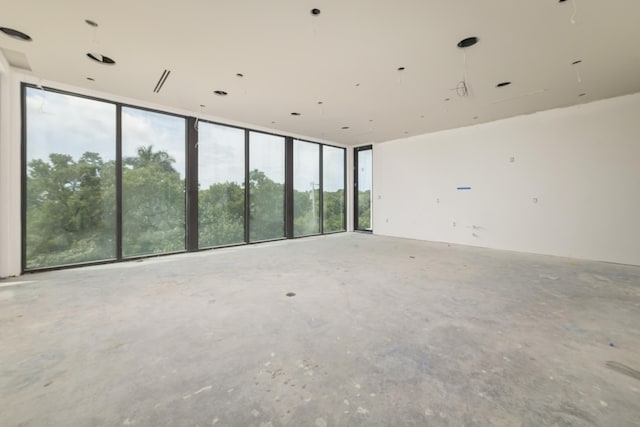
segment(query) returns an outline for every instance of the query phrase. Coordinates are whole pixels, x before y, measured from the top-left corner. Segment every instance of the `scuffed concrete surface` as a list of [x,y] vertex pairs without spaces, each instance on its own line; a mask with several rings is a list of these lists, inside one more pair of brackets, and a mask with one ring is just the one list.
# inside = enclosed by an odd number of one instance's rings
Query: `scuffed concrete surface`
[[344,234],[187,254],[126,263],[33,274],[0,281],[0,425],[5,426],[445,426],[637,426],[640,419],[640,277],[640,268],[636,267],[357,234]]

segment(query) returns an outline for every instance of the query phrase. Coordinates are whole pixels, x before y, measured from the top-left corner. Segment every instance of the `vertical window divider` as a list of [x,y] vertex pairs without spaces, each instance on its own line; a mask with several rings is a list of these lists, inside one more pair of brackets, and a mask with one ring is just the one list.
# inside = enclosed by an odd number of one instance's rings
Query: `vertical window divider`
[[197,146],[199,139],[199,134],[197,126],[197,119],[193,117],[186,117],[186,133],[185,137],[186,141],[186,189],[186,248],[188,252],[199,250],[198,215],[198,150]]
[[347,171],[348,173],[347,166],[347,150],[346,147],[343,151],[343,210],[343,230],[346,231],[347,229],[347,222],[348,208],[347,204],[348,198],[348,189],[347,184],[348,186]]
[[116,104],[116,168],[115,174],[116,192],[116,260],[122,260],[123,241],[122,236],[122,208],[123,204],[122,195],[123,172],[122,149],[122,104]]
[[23,82],[21,85],[21,115],[22,119],[21,132],[21,164],[22,168],[21,175],[21,270],[23,273],[26,269],[27,263],[27,175],[28,171],[27,158],[27,105],[26,97],[27,85]]
[[244,149],[245,159],[244,165],[245,171],[245,176],[244,213],[244,230],[245,234],[244,238],[247,245],[250,241],[250,172],[249,168],[250,156],[250,142],[249,138],[250,132],[247,128],[244,132],[245,134],[245,151]]
[[294,167],[293,138],[289,137],[285,137],[285,198],[284,202],[285,204],[284,208],[285,216],[285,237],[291,240],[294,236],[294,193],[293,195],[294,185],[293,181],[294,177],[293,168]]
[[353,148],[353,195],[352,199],[353,203],[353,225],[354,231],[359,229],[358,206],[358,195],[359,191],[358,186],[358,155],[360,147]]
[[323,150],[323,144],[319,144],[319,197],[319,233],[324,235],[324,202],[323,198],[324,194],[323,185],[324,187],[324,173]]

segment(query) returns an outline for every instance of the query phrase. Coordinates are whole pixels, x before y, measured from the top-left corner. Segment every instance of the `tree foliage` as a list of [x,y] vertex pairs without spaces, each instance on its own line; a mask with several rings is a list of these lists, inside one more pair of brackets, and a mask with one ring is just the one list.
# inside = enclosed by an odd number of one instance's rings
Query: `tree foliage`
[[123,256],[132,256],[172,252],[184,250],[185,246],[185,181],[173,167],[175,160],[163,151],[154,151],[152,146],[138,148],[137,156],[123,159],[123,166],[122,180],[123,184],[122,197]]
[[85,152],[76,163],[70,155],[52,153],[49,157],[49,163],[37,158],[28,164],[29,172],[27,178],[27,268],[33,268],[83,262],[113,258],[115,254],[115,164],[111,162],[104,163],[99,153]]
[[370,189],[365,191],[360,191],[358,195],[358,229],[364,230],[371,229],[372,226],[371,221],[371,193]]
[[[86,152],[75,162],[71,155],[52,153],[47,161],[40,159],[29,161],[27,177],[27,220],[26,251],[27,269],[111,259],[116,257],[116,166],[114,161],[104,161],[98,153]],[[175,161],[165,151],[155,151],[151,145],[138,148],[136,156],[124,158],[122,162],[122,256],[132,256],[180,251],[185,249],[185,181],[173,166]],[[225,182],[212,184],[209,188],[199,190],[199,247],[220,246],[244,242],[245,224],[245,183]],[[285,185],[274,181],[261,171],[256,169],[249,174],[249,217],[250,242],[284,237]],[[294,228],[296,235],[319,233],[319,190],[314,189],[309,191],[294,191]],[[324,192],[324,228],[326,232],[344,230],[344,192],[340,190],[335,192]]]

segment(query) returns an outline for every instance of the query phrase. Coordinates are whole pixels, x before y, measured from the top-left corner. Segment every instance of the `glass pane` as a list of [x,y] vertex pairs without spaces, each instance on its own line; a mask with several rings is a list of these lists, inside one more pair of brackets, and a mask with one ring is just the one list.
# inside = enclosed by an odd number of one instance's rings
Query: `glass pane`
[[115,132],[115,106],[108,103],[31,88],[26,88],[26,95],[26,199],[26,268],[30,269],[110,259],[116,257]]
[[320,146],[317,144],[296,140],[293,142],[293,151],[294,161],[293,168],[294,176],[293,181],[294,195],[294,235],[297,236],[316,234],[320,232],[320,202],[319,198],[320,184],[320,172],[319,164]]
[[340,148],[324,146],[323,151],[323,231],[326,233],[345,230],[344,222],[345,200],[344,184],[345,170],[345,150]]
[[185,250],[185,119],[164,114],[125,107],[122,111],[122,152],[123,162],[122,180],[123,184],[122,195],[123,256],[127,257]]
[[371,200],[372,180],[372,152],[371,148],[366,150],[358,151],[358,221],[358,229],[363,230],[372,230],[371,212],[372,212]]
[[284,187],[285,176],[284,153],[284,138],[250,131],[250,225],[250,241],[257,241],[284,237],[284,202],[285,198]]
[[203,248],[244,242],[244,206],[245,152],[244,147],[245,131],[240,129],[200,122],[198,142],[199,206],[199,247]]

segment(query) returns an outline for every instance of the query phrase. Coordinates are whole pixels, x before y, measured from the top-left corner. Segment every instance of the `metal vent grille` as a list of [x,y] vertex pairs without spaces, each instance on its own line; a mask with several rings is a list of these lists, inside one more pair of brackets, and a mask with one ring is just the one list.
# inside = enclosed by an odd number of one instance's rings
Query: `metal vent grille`
[[156,85],[154,89],[154,93],[159,93],[160,91],[163,87],[170,73],[170,71],[165,69],[162,74]]

